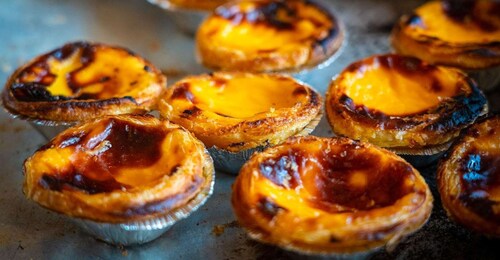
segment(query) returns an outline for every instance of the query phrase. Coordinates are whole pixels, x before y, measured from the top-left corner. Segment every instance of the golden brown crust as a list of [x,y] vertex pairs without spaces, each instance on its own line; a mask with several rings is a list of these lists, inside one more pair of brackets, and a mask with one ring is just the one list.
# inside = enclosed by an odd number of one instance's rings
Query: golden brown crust
[[42,206],[69,216],[109,223],[119,223],[144,220],[156,217],[183,206],[196,195],[206,185],[207,177],[204,172],[205,162],[211,162],[202,144],[189,133],[178,126],[165,121],[161,121],[151,116],[126,115],[122,116],[109,116],[74,127],[63,132],[25,161],[24,168],[25,177],[23,190],[26,196]]
[[236,152],[267,145],[274,145],[282,142],[287,138],[299,133],[320,113],[322,103],[320,95],[310,87],[296,81],[288,76],[273,74],[221,73],[206,75],[194,76],[183,79],[170,88],[160,102],[160,112],[162,116],[184,127],[193,133],[209,147],[213,146],[232,152]]
[[[448,142],[457,136],[462,128],[466,127],[487,110],[486,99],[474,82],[463,73],[455,69],[433,66],[414,58],[395,55],[381,55],[367,58],[350,65],[333,80],[326,94],[326,106],[327,118],[335,133],[358,140],[367,141],[383,147],[421,150],[426,148],[439,146]],[[406,86],[398,86],[408,81],[393,82],[389,81],[388,86],[380,86],[381,91],[397,87],[397,90],[381,97],[379,102],[388,103],[394,103],[393,111],[383,112],[363,104],[357,104],[346,92],[353,76],[365,80],[364,84],[370,84],[370,79],[363,79],[368,71],[375,71],[372,76],[377,74],[380,69],[380,78],[397,75],[405,80],[415,78],[411,81],[418,85],[422,82],[422,94],[429,94],[431,98],[436,99],[436,105],[422,106],[422,110],[411,110],[413,105],[404,104],[393,101],[417,91]],[[367,96],[374,87],[361,85],[359,92],[361,96]],[[403,105],[411,112],[404,114],[399,113]],[[443,83],[445,78],[454,80],[447,83],[447,88]],[[420,104],[420,100],[408,100],[415,103],[415,107]],[[419,99],[426,99],[419,95],[412,98]],[[443,96],[447,90],[449,96]],[[431,84],[424,87],[427,83]]]
[[[297,0],[290,1],[245,1],[229,3],[220,7],[201,25],[196,37],[197,52],[202,64],[215,70],[261,72],[296,71],[315,67],[333,55],[341,46],[344,36],[343,31],[337,19],[325,8],[311,1]],[[255,38],[262,42],[266,39],[264,43],[255,42]]]
[[65,124],[88,120],[106,115],[133,113],[144,113],[155,107],[158,98],[165,89],[166,85],[166,79],[157,68],[147,61],[126,49],[96,43],[82,42],[70,43],[34,59],[15,71],[8,80],[2,93],[2,99],[4,107],[15,116],[31,120],[56,124]]
[[233,186],[232,202],[233,208],[239,222],[249,233],[251,237],[262,242],[276,245],[283,248],[310,254],[342,254],[368,251],[389,244],[397,243],[401,238],[419,229],[429,218],[432,208],[432,196],[429,189],[417,170],[393,153],[368,144],[344,138],[330,138],[308,137],[292,138],[280,145],[268,149],[261,153],[256,153],[243,167]]
[[482,120],[465,131],[441,161],[438,168],[437,175],[438,185],[443,205],[450,217],[457,222],[474,231],[497,237],[500,237],[500,196],[499,192],[500,186],[500,116],[496,115]]
[[[403,16],[394,28],[391,37],[391,42],[397,53],[417,57],[430,63],[451,66],[467,70],[481,69],[494,67],[500,65],[500,19],[494,14],[500,12],[500,4],[490,1],[478,1],[476,7],[469,7],[468,10],[463,10],[466,17],[461,19],[457,19],[448,15],[440,6],[444,6],[447,1],[440,3],[436,1],[432,1],[419,8],[411,15]],[[427,27],[426,23],[435,23],[436,16],[442,17],[443,24],[436,24],[435,27],[442,27],[450,25],[454,27],[462,26],[465,32],[449,30],[447,37],[453,37],[460,38],[462,33],[483,33],[486,35],[499,35],[496,39],[483,40],[484,37],[477,37],[475,41],[465,42],[451,42],[447,39],[442,39],[440,35],[437,35]],[[426,16],[425,12],[432,12]],[[460,3],[456,5],[461,5],[464,3]]]

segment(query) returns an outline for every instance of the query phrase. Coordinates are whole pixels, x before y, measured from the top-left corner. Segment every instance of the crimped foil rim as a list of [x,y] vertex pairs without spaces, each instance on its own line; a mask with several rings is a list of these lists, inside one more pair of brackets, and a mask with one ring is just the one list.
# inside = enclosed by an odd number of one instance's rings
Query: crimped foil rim
[[208,153],[208,152],[205,148],[205,161],[203,170],[203,174],[206,178],[206,180],[203,188],[196,196],[183,206],[167,212],[160,216],[151,219],[134,221],[132,222],[118,224],[121,228],[127,231],[152,230],[157,230],[169,227],[176,223],[176,222],[185,218],[202,206],[212,194],[213,192],[215,180],[215,172],[212,159]]

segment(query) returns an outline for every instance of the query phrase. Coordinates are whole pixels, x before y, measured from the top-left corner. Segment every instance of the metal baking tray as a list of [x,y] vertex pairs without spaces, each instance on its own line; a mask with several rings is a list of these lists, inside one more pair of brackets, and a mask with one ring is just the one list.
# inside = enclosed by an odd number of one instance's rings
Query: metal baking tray
[[[262,245],[248,239],[235,220],[230,204],[231,185],[236,177],[217,172],[214,194],[203,207],[186,219],[178,223],[159,239],[141,246],[121,248],[98,241],[84,233],[62,217],[48,211],[25,199],[22,193],[22,162],[46,141],[28,124],[19,120],[9,118],[4,112],[0,112],[0,160],[2,167],[0,178],[0,259],[83,259],[94,258],[209,259],[284,259],[301,257],[270,246]],[[193,38],[178,31],[163,10],[143,0],[106,1],[102,0],[17,0],[19,1],[0,1],[0,82],[4,82],[13,70],[34,56],[55,48],[68,41],[89,40],[125,46],[147,58],[163,70],[169,77],[170,84],[184,75],[201,73],[207,71],[197,64],[193,55]],[[407,13],[423,2],[415,0],[401,1],[364,0],[326,1],[345,23],[348,34],[348,43],[342,54],[328,67],[311,73],[304,80],[323,94],[331,78],[349,63],[372,54],[389,52],[388,35],[393,24],[402,13]],[[372,258],[419,259],[426,258],[464,259],[468,258],[493,259],[499,257],[498,241],[470,232],[450,221],[446,216],[437,193],[435,179],[435,164],[421,170],[432,190],[435,198],[433,213],[430,220],[421,230],[402,241],[392,252],[378,251]],[[331,136],[330,128],[323,118],[314,135]],[[493,111],[500,109],[500,92],[488,94]]]

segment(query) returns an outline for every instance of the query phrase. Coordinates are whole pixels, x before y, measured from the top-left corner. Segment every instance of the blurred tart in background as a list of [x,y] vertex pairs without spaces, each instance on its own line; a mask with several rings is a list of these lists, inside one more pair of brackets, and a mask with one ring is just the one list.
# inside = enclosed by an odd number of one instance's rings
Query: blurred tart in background
[[275,0],[253,1],[244,0],[226,4],[217,8],[213,14],[202,23],[196,35],[196,42],[197,54],[202,64],[214,70],[260,72],[297,71],[313,68],[324,62],[338,51],[345,36],[337,18],[326,8],[312,1],[298,0]]
[[429,63],[456,67],[472,73],[478,79],[480,88],[488,90],[500,84],[500,2],[487,0],[471,0],[457,1],[447,0],[445,1],[431,1],[417,8],[412,15],[403,16],[394,28],[391,37],[393,48],[400,54],[417,57]]

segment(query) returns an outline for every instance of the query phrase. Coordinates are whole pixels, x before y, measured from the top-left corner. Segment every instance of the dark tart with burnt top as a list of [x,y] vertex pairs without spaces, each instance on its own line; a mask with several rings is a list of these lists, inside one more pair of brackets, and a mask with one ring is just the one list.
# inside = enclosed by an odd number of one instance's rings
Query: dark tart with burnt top
[[333,80],[327,93],[326,110],[329,121],[335,133],[359,140],[367,141],[382,147],[388,148],[399,153],[410,154],[434,154],[447,148],[446,144],[455,138],[461,130],[469,125],[487,109],[486,100],[484,96],[472,80],[459,70],[431,65],[415,58],[395,55],[382,55],[367,58],[350,65]]
[[424,180],[417,170],[395,154],[367,143],[355,141],[345,138],[322,138],[310,136],[293,138],[282,144],[256,154],[243,167],[233,187],[232,202],[233,208],[239,222],[248,231],[250,236],[259,241],[307,254],[342,254],[368,251],[386,245],[394,245],[403,237],[419,229],[430,216],[433,198]]
[[181,127],[165,121],[161,121],[151,116],[109,116],[71,128],[63,132],[28,158],[24,165],[24,194],[44,207],[71,217],[109,224],[147,223],[152,220],[158,227],[174,219],[187,216],[190,212],[185,212],[185,208],[193,209],[199,206],[190,204],[193,200],[204,201],[211,191],[213,176],[213,164],[202,143]]
[[446,157],[441,161],[438,170],[438,184],[443,205],[450,217],[469,229],[492,236],[500,237],[500,114],[484,119],[468,128],[447,153]]
[[430,1],[415,10],[412,15],[403,16],[392,32],[392,45],[398,53],[417,57],[430,63],[451,66],[470,71],[482,70],[491,79],[487,82],[483,77],[479,87],[483,89],[490,89],[492,84],[500,84],[500,5],[499,1],[481,0],[455,1],[447,0],[445,1]]
[[228,3],[216,9],[214,13],[200,26],[196,37],[197,51],[203,65],[216,70],[261,72],[296,71],[315,67],[333,55],[340,47],[344,37],[342,29],[338,21],[329,10],[311,1],[301,0],[278,0],[250,1],[246,0]]
[[7,82],[2,94],[3,106],[13,115],[47,124],[68,124],[108,115],[132,113],[145,113],[155,106],[158,98],[166,86],[166,78],[151,64],[127,49],[89,42],[77,42],[67,44],[46,54],[39,56],[14,72]]

